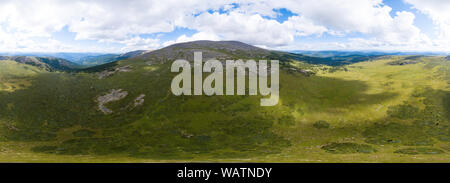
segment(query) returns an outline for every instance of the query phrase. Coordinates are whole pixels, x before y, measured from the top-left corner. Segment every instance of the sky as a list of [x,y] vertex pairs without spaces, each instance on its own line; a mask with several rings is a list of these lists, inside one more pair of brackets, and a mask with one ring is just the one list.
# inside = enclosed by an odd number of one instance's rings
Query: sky
[[120,53],[136,50],[155,50],[176,43],[198,40],[235,40],[268,49],[283,50],[360,50],[383,51],[423,51],[450,52],[450,0],[276,0],[126,0],[0,0],[0,52],[87,52]]

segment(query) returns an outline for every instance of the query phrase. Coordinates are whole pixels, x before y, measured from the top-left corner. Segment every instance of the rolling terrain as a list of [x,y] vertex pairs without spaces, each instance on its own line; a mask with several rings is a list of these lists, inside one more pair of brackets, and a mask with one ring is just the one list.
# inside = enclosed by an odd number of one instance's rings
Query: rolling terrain
[[[450,62],[443,56],[411,56],[385,55],[356,61],[335,63],[331,59],[262,49],[234,41],[197,41],[172,45],[168,47],[107,64],[68,72],[20,62],[11,58],[0,61],[0,162],[184,162],[188,161],[239,162],[450,162]],[[259,103],[261,96],[174,96],[170,90],[171,79],[178,73],[170,73],[171,63],[176,59],[192,60],[194,51],[203,51],[203,59],[216,58],[222,61],[226,59],[280,59],[280,103],[272,107],[261,107]]]
[[24,56],[0,56],[0,62],[6,60],[14,61],[20,63],[38,67],[44,70],[51,71],[73,71],[81,68],[81,66],[77,64],[64,59],[53,57],[46,57]]
[[134,51],[121,54],[105,54],[88,56],[82,57],[75,61],[76,62],[82,65],[87,66],[91,66],[100,65],[104,64],[121,60],[124,60],[129,58],[138,56],[147,52],[146,50],[136,50],[138,51]]
[[100,53],[42,53],[0,53],[0,59],[5,60],[10,57],[13,60],[23,59],[27,58],[28,60],[34,58],[39,59],[48,58],[57,59],[61,61],[67,62],[71,62],[72,65],[79,65],[79,67],[90,67],[95,66],[126,59],[140,55],[149,52],[146,50],[138,50],[120,54],[116,54],[108,53],[110,54]]

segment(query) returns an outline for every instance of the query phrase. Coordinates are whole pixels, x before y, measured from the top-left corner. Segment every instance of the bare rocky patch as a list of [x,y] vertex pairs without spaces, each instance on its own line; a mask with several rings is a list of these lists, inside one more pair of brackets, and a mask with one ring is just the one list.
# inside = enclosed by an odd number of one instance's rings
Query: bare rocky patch
[[20,130],[14,125],[7,122],[3,122],[4,126],[6,126],[9,130],[18,131]]
[[108,94],[101,96],[100,95],[97,99],[99,109],[105,114],[111,114],[113,111],[104,106],[106,104],[110,102],[116,101],[120,100],[124,98],[128,95],[128,92],[121,89],[112,89]]
[[101,79],[108,77],[115,74],[119,72],[130,72],[132,71],[132,67],[130,65],[126,65],[126,66],[119,67],[114,69],[115,70],[106,70],[99,73],[98,74],[98,78]]
[[138,96],[134,101],[134,107],[140,106],[143,105],[143,104],[145,100],[144,99],[146,95],[144,94],[142,94]]

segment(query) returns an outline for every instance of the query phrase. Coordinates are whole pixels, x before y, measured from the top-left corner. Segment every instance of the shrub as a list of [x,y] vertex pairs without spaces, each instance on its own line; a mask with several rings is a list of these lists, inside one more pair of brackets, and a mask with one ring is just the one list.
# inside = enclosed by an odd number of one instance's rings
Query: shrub
[[377,151],[376,149],[369,145],[364,144],[348,143],[331,143],[331,144],[323,146],[322,149],[329,153],[339,154],[354,153],[372,153]]
[[316,128],[319,129],[326,129],[330,127],[330,124],[328,122],[321,120],[316,122],[312,125]]
[[78,130],[72,133],[75,137],[91,137],[96,133],[90,130],[84,129],[80,129],[82,130]]
[[393,153],[408,154],[412,155],[419,154],[440,154],[444,153],[444,151],[439,149],[433,148],[427,148],[421,147],[423,148],[407,148],[398,150]]

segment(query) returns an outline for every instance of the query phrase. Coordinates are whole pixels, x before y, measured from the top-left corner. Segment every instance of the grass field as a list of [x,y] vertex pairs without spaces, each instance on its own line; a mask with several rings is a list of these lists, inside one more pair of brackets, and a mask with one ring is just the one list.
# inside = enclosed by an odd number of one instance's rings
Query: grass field
[[[441,57],[414,57],[414,63],[402,64],[407,56],[389,56],[370,61],[335,67],[291,62],[289,67],[306,68],[316,71],[316,75],[307,77],[300,73],[293,73],[283,69],[280,74],[280,103],[273,107],[259,107],[260,96],[173,96],[170,91],[170,83],[175,73],[169,73],[170,63],[149,65],[147,60],[132,60],[120,61],[117,67],[131,66],[132,72],[120,72],[100,80],[97,73],[46,72],[33,67],[8,61],[0,61],[0,162],[450,162],[450,62]],[[106,104],[114,112],[107,116],[97,109],[96,97],[107,94],[111,89],[121,89],[129,93],[124,99]],[[145,94],[145,103],[141,106],[131,105],[140,94]]]
[[44,72],[40,69],[29,65],[22,64],[12,61],[0,61],[0,91],[6,91],[11,92],[18,89],[25,88],[25,87],[30,85],[31,84],[29,80],[26,79],[36,74]]

